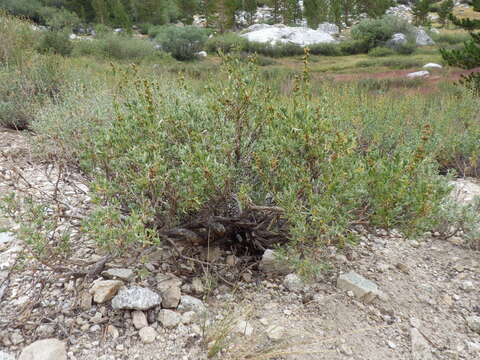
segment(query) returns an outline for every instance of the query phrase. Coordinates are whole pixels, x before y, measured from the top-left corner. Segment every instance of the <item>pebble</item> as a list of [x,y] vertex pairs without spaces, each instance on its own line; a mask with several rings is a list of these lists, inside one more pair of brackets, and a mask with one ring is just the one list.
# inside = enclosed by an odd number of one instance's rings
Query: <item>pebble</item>
[[148,326],[148,323],[147,318],[144,312],[140,311],[133,311],[132,314],[132,320],[134,327],[138,330]]
[[66,360],[66,347],[64,342],[56,339],[51,338],[37,341],[31,344],[24,348],[18,360]]
[[139,332],[139,335],[142,342],[146,344],[152,343],[154,342],[157,335],[157,333],[153,327],[148,327],[150,326],[142,328]]
[[131,269],[125,268],[112,268],[102,272],[102,276],[103,276],[110,279],[116,279],[123,280],[127,282],[133,280],[135,276],[135,272]]
[[290,291],[295,292],[299,292],[303,290],[304,286],[304,284],[301,278],[296,274],[292,273],[293,274],[289,274],[284,278],[283,285]]
[[174,328],[178,326],[182,319],[180,315],[175,312],[171,310],[165,309],[161,309],[158,315],[158,320],[162,325],[163,327],[168,328]]
[[461,288],[466,292],[470,292],[474,290],[475,290],[475,286],[474,286],[473,282],[469,281],[465,281],[461,283]]
[[119,289],[123,286],[123,282],[118,280],[98,280],[93,283],[89,293],[93,295],[93,300],[97,303],[103,303],[112,299],[117,293]]
[[147,310],[156,306],[160,305],[162,298],[158,294],[147,288],[137,286],[133,286],[128,288],[122,288],[118,293],[112,300],[112,305],[113,309],[118,310],[122,309],[143,310]]
[[479,334],[480,334],[480,316],[470,316],[466,318],[466,321],[469,328],[473,331]]
[[270,325],[272,326],[268,327],[266,331],[267,335],[268,338],[273,341],[278,341],[282,339],[284,335],[285,330],[286,329],[281,326],[275,325]]
[[239,321],[235,327],[235,332],[238,334],[249,337],[249,336],[253,335],[253,329],[252,325],[249,322],[242,320],[240,321]]

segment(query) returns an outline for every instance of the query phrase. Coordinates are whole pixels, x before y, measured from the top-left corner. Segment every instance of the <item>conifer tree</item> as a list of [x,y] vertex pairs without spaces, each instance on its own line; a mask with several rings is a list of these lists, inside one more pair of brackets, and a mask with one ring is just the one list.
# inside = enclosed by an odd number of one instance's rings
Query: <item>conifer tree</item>
[[319,24],[327,19],[328,4],[327,4],[326,0],[304,0],[304,15],[307,21],[308,27],[316,29]]
[[444,26],[446,25],[449,17],[452,13],[454,6],[454,1],[452,0],[444,0],[440,5],[438,10],[439,20],[443,27]]
[[121,0],[113,0],[111,6],[111,21],[114,26],[118,26],[125,29],[129,32],[131,30],[131,26],[132,24],[130,16],[129,16],[123,3]]
[[430,0],[417,0],[412,8],[412,12],[414,19],[415,26],[416,25],[427,25],[428,23],[428,16],[430,9]]
[[[452,49],[454,50],[439,49],[444,60],[451,66],[458,66],[465,69],[472,69],[480,67],[480,31],[474,33],[474,30],[480,29],[480,20],[464,19],[459,19],[452,15],[449,17],[455,25],[460,26],[469,31],[471,38],[464,43],[463,49]],[[473,90],[475,94],[480,96],[480,72],[474,72],[469,75],[463,77],[462,83]]]
[[96,22],[103,24],[107,23],[110,16],[109,8],[107,2],[107,0],[92,0],[92,6],[94,11],[95,17]]
[[244,8],[243,10],[247,12],[248,16],[248,22],[250,25],[253,24],[253,20],[257,10],[258,5],[257,0],[244,0]]

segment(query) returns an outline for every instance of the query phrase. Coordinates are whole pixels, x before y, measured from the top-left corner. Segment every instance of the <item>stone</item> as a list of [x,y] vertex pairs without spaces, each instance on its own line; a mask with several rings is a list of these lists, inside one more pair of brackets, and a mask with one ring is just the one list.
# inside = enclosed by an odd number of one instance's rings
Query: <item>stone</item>
[[182,313],[189,311],[193,311],[197,313],[205,312],[206,311],[206,307],[204,303],[200,300],[194,297],[187,295],[182,295],[181,298],[180,303],[178,307],[178,310]]
[[426,32],[423,28],[419,27],[416,32],[416,38],[415,40],[417,45],[420,46],[434,45],[435,43],[431,38]]
[[55,332],[55,326],[52,324],[41,324],[36,330],[35,332],[38,337],[41,338],[49,338],[53,336]]
[[204,288],[202,280],[199,278],[194,278],[192,281],[191,286],[192,292],[198,295],[200,295],[204,293]]
[[96,312],[90,319],[89,321],[95,324],[102,322],[103,318],[102,313],[100,312]]
[[174,311],[166,309],[161,309],[158,315],[158,320],[162,325],[165,328],[174,328],[178,326],[182,319],[182,317]]
[[172,286],[162,293],[162,306],[163,308],[174,309],[177,307],[180,301],[181,297],[181,292],[180,287],[176,286]]
[[252,325],[249,322],[242,320],[236,324],[234,331],[238,334],[249,337],[250,336],[253,334],[253,329]]
[[193,323],[196,317],[196,313],[193,311],[188,311],[181,315],[181,320],[182,324],[186,324],[185,325]]
[[317,30],[324,32],[331,35],[336,35],[340,33],[340,29],[339,28],[336,24],[325,22],[320,24],[319,23]]
[[132,320],[134,327],[138,330],[148,326],[148,323],[147,318],[144,312],[140,311],[133,311],[132,314]]
[[441,69],[442,67],[442,65],[435,63],[428,63],[424,65],[423,68],[437,68]]
[[[467,349],[472,352],[480,352],[480,343],[476,342],[466,341]],[[0,355],[0,360],[1,360],[1,356]]]
[[119,330],[113,325],[108,325],[106,331],[107,335],[111,337],[111,338],[115,340],[115,339],[119,337]]
[[102,272],[102,276],[103,276],[110,279],[117,279],[122,280],[127,282],[133,280],[135,276],[135,272],[131,269],[125,268],[112,268]]
[[79,308],[86,311],[90,310],[90,309],[92,305],[92,296],[88,291],[84,291],[82,292],[81,292],[79,301],[78,302]]
[[3,351],[0,351],[0,360],[15,360],[15,357],[14,356],[7,353]]
[[363,300],[368,303],[372,301],[381,294],[376,284],[371,281],[352,271],[345,274],[340,275],[337,280],[337,287],[343,290],[352,291],[355,296]]
[[205,51],[201,51],[195,54],[199,57],[202,58],[208,57],[207,56],[207,52]]
[[36,341],[23,349],[18,360],[67,360],[66,347],[64,342],[53,338],[49,338],[51,339],[47,339]]
[[430,72],[425,70],[421,71],[419,71],[410,73],[406,75],[408,79],[409,78],[420,78],[425,77],[430,75]]
[[480,196],[480,184],[474,180],[466,178],[468,179],[457,179],[449,183],[453,188],[450,197],[455,201],[462,205],[467,205],[473,202],[476,198]]
[[123,282],[118,280],[99,280],[94,282],[90,290],[90,295],[92,293],[94,302],[99,303],[103,303],[112,299],[117,293],[119,289],[123,286]]
[[387,46],[391,47],[395,47],[397,46],[406,44],[408,41],[406,35],[402,33],[396,33],[392,35],[392,36],[388,42],[387,41]]
[[8,232],[0,232],[0,245],[5,244],[10,242],[14,239],[12,234]]
[[292,273],[293,274],[289,274],[284,278],[283,285],[290,291],[295,292],[299,292],[303,290],[304,286],[304,284],[301,278],[296,274]]
[[153,327],[144,327],[139,331],[139,335],[142,342],[146,344],[153,343],[155,340],[157,336],[157,333]]
[[461,283],[461,288],[466,292],[470,292],[476,289],[472,281],[465,281]]
[[466,321],[469,328],[473,331],[479,334],[480,334],[480,316],[470,316],[466,318]]
[[226,264],[230,266],[234,266],[237,262],[237,258],[233,255],[228,255],[226,258]]
[[432,352],[430,345],[420,332],[415,328],[411,328],[410,331],[411,344],[411,348],[412,360],[433,360],[435,359]]
[[259,267],[263,272],[282,275],[286,275],[292,271],[291,267],[277,258],[273,250],[267,249],[264,253],[260,262]]
[[20,332],[13,332],[10,336],[10,341],[11,341],[13,345],[17,345],[22,343],[24,342],[24,338]]
[[281,326],[276,325],[272,325],[266,329],[266,333],[268,338],[273,341],[278,341],[282,339],[284,335],[286,329]]
[[241,36],[252,42],[267,43],[274,45],[278,43],[284,43],[282,44],[290,43],[302,46],[306,46],[321,43],[332,43],[336,41],[331,34],[320,30],[315,30],[304,27],[289,27],[282,24],[269,25],[267,24],[256,24],[247,28]]
[[122,288],[118,293],[112,300],[112,305],[113,309],[118,310],[122,309],[141,310],[147,310],[161,304],[162,298],[158,294],[147,288],[137,286],[133,286],[128,288]]

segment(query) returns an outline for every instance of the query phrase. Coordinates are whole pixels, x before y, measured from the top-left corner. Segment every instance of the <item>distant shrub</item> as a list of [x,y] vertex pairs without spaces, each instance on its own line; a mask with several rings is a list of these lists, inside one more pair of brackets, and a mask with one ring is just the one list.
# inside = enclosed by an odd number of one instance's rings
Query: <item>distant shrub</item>
[[374,57],[382,57],[389,56],[395,54],[395,50],[394,52],[392,49],[385,47],[375,47],[368,52],[368,55]]
[[125,36],[110,33],[98,39],[90,41],[86,40],[78,41],[74,42],[74,48],[72,54],[75,56],[95,56],[101,58],[108,59],[125,60],[137,62],[147,59],[153,59],[161,56],[161,52],[155,49],[154,45],[151,41]]
[[73,47],[72,42],[70,41],[68,33],[62,32],[50,31],[46,31],[41,37],[39,44],[37,46],[37,50],[42,53],[53,53],[58,54],[63,56],[67,56],[71,54]]
[[2,0],[0,7],[8,12],[13,15],[20,17],[25,17],[34,20],[40,20],[39,11],[42,7],[42,3],[38,0]]
[[365,53],[368,53],[370,46],[369,42],[365,40],[347,40],[339,43],[339,47],[341,52],[346,55],[353,55]]
[[175,26],[162,26],[156,34],[155,41],[158,42],[163,50],[169,53],[176,59],[182,61],[195,59],[196,55],[195,54],[202,50],[208,38],[208,30],[194,26],[185,26],[181,27]]
[[229,53],[233,51],[242,51],[246,50],[248,41],[237,34],[231,32],[211,37],[206,42],[206,48],[209,53],[214,53],[221,52],[225,54]]
[[412,35],[414,30],[413,26],[408,23],[405,19],[389,15],[386,15],[381,18],[375,19],[366,19],[351,28],[351,35],[354,40],[358,40],[365,41],[368,45],[369,49],[379,46],[381,46],[391,38],[394,33],[403,33],[408,36]]
[[317,44],[309,46],[310,52],[313,55],[334,56],[338,56],[343,55],[340,47],[338,43],[319,43],[321,44]]
[[280,44],[282,43],[274,44],[266,43],[252,42],[248,41],[245,50],[251,53],[255,53],[275,58],[293,56],[302,55],[304,52],[303,47],[290,43]]
[[150,29],[153,25],[149,23],[142,23],[137,25],[138,27],[139,32],[144,35],[148,35]]
[[55,30],[57,31],[65,29],[69,29],[71,32],[71,29],[77,27],[81,22],[80,18],[74,13],[64,8],[59,9],[54,7],[43,7],[38,11],[42,19],[43,23],[47,25],[51,30]]
[[30,24],[26,21],[22,21],[15,17],[4,13],[0,10],[0,63],[3,63],[11,65],[17,65],[21,64],[32,55],[37,36],[32,29]]
[[403,44],[397,44],[394,48],[395,52],[396,52],[403,55],[409,55],[415,52],[416,48],[416,45],[414,41],[409,41]]
[[432,33],[431,35],[432,39],[440,46],[443,46],[461,44],[470,39],[469,33],[465,32],[442,32],[438,34]]

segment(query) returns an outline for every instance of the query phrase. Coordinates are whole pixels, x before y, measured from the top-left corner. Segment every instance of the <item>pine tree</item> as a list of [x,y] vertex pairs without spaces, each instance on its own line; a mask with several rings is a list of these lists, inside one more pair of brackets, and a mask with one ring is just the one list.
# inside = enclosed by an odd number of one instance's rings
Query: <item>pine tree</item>
[[316,29],[321,22],[326,20],[327,11],[328,7],[326,1],[327,0],[304,0],[304,15],[307,21],[308,26],[311,28]]
[[[480,20],[464,19],[459,19],[452,15],[449,17],[455,25],[460,26],[469,31],[471,38],[464,43],[463,49],[455,50],[439,49],[444,60],[451,66],[458,66],[465,69],[472,69],[480,67],[480,31],[475,33],[472,31],[480,29]],[[462,83],[473,90],[476,95],[480,96],[480,72],[474,72],[469,75],[463,77]]]
[[106,0],[92,0],[92,6],[94,11],[95,17],[95,19],[98,23],[105,24],[107,23],[110,16],[109,8]]
[[473,10],[477,12],[480,12],[480,0],[472,0]]
[[414,19],[415,26],[416,25],[427,25],[428,23],[428,16],[430,9],[430,0],[417,0],[412,8],[412,12]]
[[281,3],[281,10],[283,21],[284,24],[289,25],[294,25],[301,17],[301,9],[298,0],[282,0]]
[[444,0],[440,5],[440,6],[438,10],[439,20],[443,27],[444,26],[445,26],[449,17],[452,13],[454,6],[454,1],[452,0]]
[[253,24],[254,17],[256,13],[258,5],[257,0],[244,0],[243,10],[247,12],[248,16],[248,21],[249,25]]
[[365,12],[370,18],[375,18],[383,16],[388,8],[394,5],[394,0],[362,0],[358,2],[358,7],[360,12]]
[[199,9],[199,1],[197,0],[178,0],[177,2],[179,10],[179,15],[182,22],[189,25],[193,23],[193,16]]
[[131,27],[132,23],[130,16],[129,16],[123,3],[121,0],[113,0],[111,4],[111,21],[114,26],[118,26],[127,30],[127,31],[131,31]]

